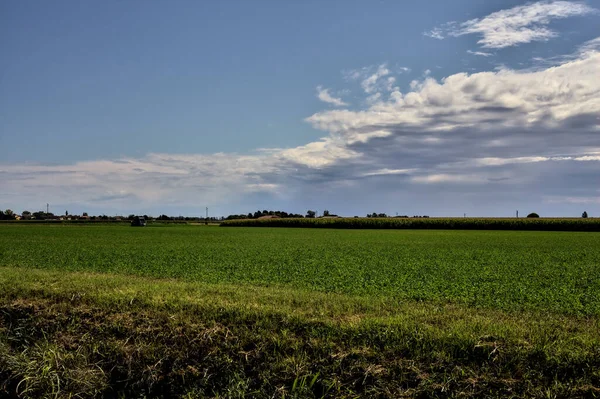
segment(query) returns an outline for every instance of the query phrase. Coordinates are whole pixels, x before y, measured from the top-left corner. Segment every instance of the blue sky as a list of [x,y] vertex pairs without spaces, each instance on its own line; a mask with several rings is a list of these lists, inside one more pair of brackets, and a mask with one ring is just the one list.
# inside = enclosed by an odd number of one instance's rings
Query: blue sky
[[245,213],[263,208],[301,212],[317,208],[351,216],[375,212],[436,215],[511,216],[516,211],[575,217],[585,210],[592,216],[600,215],[600,54],[600,0],[582,2],[462,1],[400,2],[396,1],[216,2],[16,2],[0,5],[0,182],[0,208],[40,210],[48,201],[55,212],[132,213],[200,215],[206,205],[216,214]]

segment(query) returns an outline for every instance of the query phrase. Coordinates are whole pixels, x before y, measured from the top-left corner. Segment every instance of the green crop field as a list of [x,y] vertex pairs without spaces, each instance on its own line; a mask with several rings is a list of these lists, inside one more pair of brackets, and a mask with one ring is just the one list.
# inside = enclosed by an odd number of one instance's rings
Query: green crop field
[[505,309],[535,308],[573,314],[600,315],[600,233],[472,231],[402,231],[277,229],[173,227],[137,229],[125,226],[0,226],[0,265],[70,271],[88,271],[139,275],[163,278],[175,278],[212,283],[235,283],[271,285],[356,295],[456,302]]
[[[385,230],[172,226],[137,228],[103,225],[9,225],[0,225],[0,381],[0,391],[26,397],[42,396],[62,385],[60,396],[141,392],[144,396],[221,397],[494,397],[592,397],[600,393],[600,232],[573,232],[444,230]],[[87,377],[69,375],[74,368]],[[216,327],[216,339],[207,338]],[[175,383],[180,389],[164,391]],[[71,357],[81,347],[81,357]]]

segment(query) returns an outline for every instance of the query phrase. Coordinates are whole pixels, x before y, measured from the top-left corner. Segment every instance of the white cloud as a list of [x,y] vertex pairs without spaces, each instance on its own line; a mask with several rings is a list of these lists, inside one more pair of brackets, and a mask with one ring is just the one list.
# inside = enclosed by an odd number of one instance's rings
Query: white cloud
[[444,34],[444,30],[441,28],[436,27],[436,28],[433,29],[429,31],[427,31],[423,33],[424,35],[435,39],[442,40],[445,38]]
[[390,71],[384,63],[377,68],[376,72],[372,74],[365,79],[361,83],[361,87],[363,88],[364,92],[368,94],[372,94],[379,90],[378,82],[380,78],[384,77],[390,74]]
[[346,135],[344,139],[345,139],[346,144],[350,145],[358,143],[366,143],[375,138],[383,138],[388,137],[392,135],[392,131],[382,130],[374,130],[376,131],[371,131],[364,133],[356,132]]
[[379,92],[377,92],[367,97],[366,100],[367,104],[373,104],[379,101],[382,97],[381,93]]
[[548,27],[552,20],[584,15],[595,12],[595,10],[584,3],[565,1],[541,1],[495,12],[485,17],[473,19],[462,23],[451,22],[425,33],[427,36],[442,40],[446,36],[459,36],[471,34],[477,34],[483,36],[478,42],[483,48],[494,48],[498,49],[535,41],[546,41],[559,35]]
[[388,67],[388,65],[384,63],[384,64],[369,66],[358,69],[348,70],[343,71],[342,73],[345,79],[349,81],[355,81],[360,80],[360,85],[365,94],[372,96],[367,102],[373,102],[379,99],[378,93],[383,92],[390,92],[399,88],[395,86],[397,79],[391,74],[400,74],[407,73],[411,71],[410,67],[400,66]]
[[477,51],[466,50],[468,51],[466,52],[472,55],[487,57],[493,56],[493,54],[492,53]]
[[479,183],[487,181],[480,176],[473,175],[449,174],[432,174],[430,175],[415,176],[410,180],[416,183],[427,184],[450,183]]
[[382,168],[384,169],[380,169],[368,172],[363,173],[361,176],[366,177],[374,176],[395,175],[408,175],[413,173],[417,171],[417,169],[394,169]]
[[331,104],[335,106],[346,106],[349,105],[340,98],[333,97],[329,92],[329,89],[324,88],[321,86],[317,86],[316,91],[317,89],[317,95],[318,99],[326,103]]
[[429,77],[422,81],[416,81],[411,84],[412,91],[407,93],[393,92],[389,102],[375,104],[365,111],[329,111],[316,114],[307,119],[317,128],[337,133],[351,131],[370,126],[391,124],[407,127],[426,126],[430,130],[445,130],[478,125],[481,130],[493,126],[501,126],[506,129],[531,126],[538,123],[550,127],[574,116],[598,112],[600,108],[600,61],[600,53],[592,53],[583,58],[540,71],[526,71],[502,70],[495,72],[483,72],[474,74],[460,73],[446,77],[439,82]]
[[301,146],[289,149],[275,150],[274,156],[283,161],[289,161],[312,168],[321,168],[335,163],[341,160],[354,158],[359,156],[359,154],[349,149],[342,143],[330,138],[324,138],[324,139]]
[[462,167],[493,167],[517,164],[523,164],[545,162],[576,161],[574,162],[591,162],[600,161],[600,155],[596,155],[596,153],[590,153],[588,154],[580,154],[576,156],[536,156],[514,157],[505,157],[507,158],[496,157],[474,158],[470,160],[446,165],[439,165],[443,168]]
[[594,53],[600,51],[600,37],[597,37],[597,38],[587,41],[580,46],[579,47],[579,54],[581,55],[585,55],[590,53]]

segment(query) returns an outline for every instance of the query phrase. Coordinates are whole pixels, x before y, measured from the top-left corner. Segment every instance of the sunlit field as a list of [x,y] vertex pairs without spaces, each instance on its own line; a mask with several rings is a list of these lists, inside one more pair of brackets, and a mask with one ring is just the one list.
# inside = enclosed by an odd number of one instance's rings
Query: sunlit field
[[0,332],[0,388],[24,397],[36,397],[55,391],[58,397],[143,393],[146,397],[395,397],[568,396],[593,397],[600,379],[600,233],[524,231],[330,229],[269,228],[165,225],[137,228],[121,225],[36,225],[12,224],[0,226],[0,297],[2,302]]

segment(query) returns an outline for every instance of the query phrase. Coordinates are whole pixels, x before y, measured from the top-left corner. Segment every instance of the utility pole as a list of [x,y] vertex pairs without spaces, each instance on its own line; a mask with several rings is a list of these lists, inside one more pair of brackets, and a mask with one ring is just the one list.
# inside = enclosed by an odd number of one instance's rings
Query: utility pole
[[47,202],[47,210],[46,214],[50,213],[49,212],[49,205]]
[[520,217],[519,216],[518,213],[518,209],[516,212],[516,218]]
[[205,225],[208,225],[208,207],[206,207],[206,212]]

